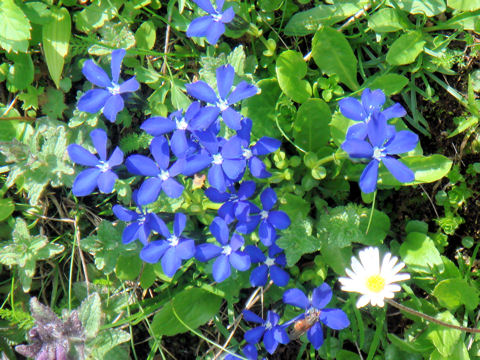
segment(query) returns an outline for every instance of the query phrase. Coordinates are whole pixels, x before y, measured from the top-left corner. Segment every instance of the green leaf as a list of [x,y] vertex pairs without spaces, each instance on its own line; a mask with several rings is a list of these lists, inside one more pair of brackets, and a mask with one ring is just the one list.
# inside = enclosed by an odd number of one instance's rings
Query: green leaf
[[10,66],[9,71],[7,75],[7,86],[11,92],[14,92],[25,89],[33,82],[34,78],[34,66],[30,54],[21,53],[15,54],[7,54],[8,59],[14,62],[14,64]]
[[123,254],[118,257],[115,272],[117,276],[120,280],[135,280],[140,273],[142,266],[142,261],[139,257],[137,253],[127,255],[123,255]]
[[[427,337],[432,341],[437,350],[442,356],[447,357],[451,355],[460,339],[461,332],[458,330],[452,329],[436,324],[430,324]],[[455,318],[450,312],[446,311],[437,315],[436,318],[445,322],[459,326],[459,323]]]
[[419,31],[413,31],[403,35],[395,40],[387,53],[386,60],[390,65],[404,65],[408,64],[413,63],[420,53],[422,53],[424,45],[426,42],[423,38],[423,34]]
[[300,215],[293,219],[291,225],[286,230],[282,231],[281,237],[277,240],[277,244],[283,249],[284,249],[288,265],[292,266],[296,264],[303,254],[315,252],[321,248],[321,241],[312,235],[313,226],[311,219]]
[[457,127],[452,133],[448,135],[448,139],[455,136],[477,125],[479,121],[479,118],[475,116],[471,116],[469,117],[465,117],[461,119]]
[[400,247],[400,254],[404,263],[408,265],[410,269],[420,272],[431,273],[431,270],[436,267],[443,270],[443,262],[437,249],[432,239],[427,235],[422,233],[412,232],[407,235],[405,240]]
[[391,74],[385,74],[374,78],[374,80],[367,86],[371,89],[379,89],[383,90],[386,95],[388,96],[400,93],[403,88],[408,84],[409,80],[405,76],[397,74],[389,73]]
[[279,86],[285,94],[297,103],[304,103],[311,95],[311,87],[309,82],[305,80],[302,80],[305,76],[307,72],[307,65],[300,53],[292,50],[287,50],[281,54],[277,59],[276,66],[276,70]]
[[255,136],[259,138],[262,136],[278,137],[280,133],[277,128],[275,122],[276,116],[276,112],[275,108],[279,97],[281,93],[281,90],[276,79],[262,79],[257,84],[260,90],[260,93],[243,101],[242,106],[242,115],[251,119],[253,123],[252,132]]
[[335,144],[339,147],[345,141],[347,129],[358,122],[356,122],[343,116],[340,111],[336,111],[333,115],[331,123],[329,124],[330,128],[330,133],[333,140]]
[[404,20],[398,13],[396,9],[388,8],[383,8],[376,12],[369,18],[368,23],[369,27],[377,33],[381,33],[394,32],[401,30],[407,27]]
[[135,37],[138,48],[150,50],[154,47],[156,39],[156,27],[152,21],[147,21],[142,23],[135,33]]
[[171,84],[171,99],[173,107],[177,109],[187,109],[191,103],[191,102],[187,96],[183,93],[180,87],[176,85],[174,81],[172,81]]
[[8,198],[4,198],[0,199],[0,221],[4,221],[6,219],[10,217],[10,216],[13,212],[15,208],[15,205],[12,199]]
[[[428,17],[432,17],[440,14],[446,11],[446,6],[444,0],[403,0],[396,2],[400,9],[414,15],[417,14],[422,14]],[[393,2],[389,1],[389,6],[394,6]]]
[[105,22],[112,19],[117,16],[119,7],[123,4],[121,0],[99,0],[94,2],[90,5],[80,12],[76,12],[74,16],[74,21],[76,26],[78,30],[87,34],[103,26]]
[[61,9],[52,9],[52,21],[42,27],[42,40],[46,62],[52,79],[58,88],[64,65],[64,60],[68,52],[71,32],[71,20],[69,12],[67,9],[62,7]]
[[20,5],[26,16],[27,16],[31,23],[42,25],[48,24],[52,20],[51,15],[51,11],[47,5],[39,1],[24,2]]
[[108,22],[100,28],[99,32],[101,36],[101,40],[97,42],[89,48],[88,52],[92,55],[102,56],[111,54],[112,49],[119,48],[127,49],[132,48],[135,44],[135,38],[134,34],[130,29],[129,24],[121,22],[117,23]]
[[27,52],[29,44],[31,26],[29,21],[21,9],[11,0],[2,0],[0,7],[0,46],[8,52]]
[[324,262],[334,271],[339,275],[345,275],[345,269],[350,267],[350,263],[352,256],[352,247],[348,246],[343,248],[338,247],[334,245],[322,245],[321,252],[321,256]]
[[93,293],[84,300],[82,302],[78,310],[79,314],[79,318],[85,331],[86,339],[92,339],[98,334],[101,323],[102,312],[101,301],[100,297],[98,293]]
[[464,11],[473,11],[479,9],[480,9],[480,0],[447,0],[447,5],[452,8],[457,10]]
[[314,36],[312,42],[312,55],[318,67],[325,73],[329,75],[336,74],[341,82],[348,86],[352,90],[356,90],[359,86],[357,80],[357,60],[349,43],[341,32],[331,28],[323,26]]
[[442,354],[436,350],[435,351],[431,353],[429,360],[453,360],[451,359],[460,360],[470,360],[470,357],[467,349],[463,341],[458,341],[456,345],[454,347],[452,353],[448,356],[442,356]]
[[63,115],[63,112],[67,109],[67,105],[65,103],[65,98],[63,92],[54,88],[48,88],[46,93],[47,97],[47,101],[45,103],[42,107],[42,111],[52,119],[62,119]]
[[179,318],[192,329],[195,329],[209,321],[218,311],[222,302],[222,298],[207,291],[200,288],[190,288],[179,293],[156,314],[151,325],[152,329],[156,336],[163,336],[161,335],[171,336],[190,331],[182,325],[178,319]]
[[87,348],[91,350],[91,359],[104,359],[105,354],[118,345],[122,343],[126,342],[130,340],[130,335],[129,333],[119,329],[108,329],[103,331],[102,331],[93,339],[89,342],[87,342]]
[[296,144],[308,152],[314,152],[327,145],[330,139],[330,134],[325,130],[330,122],[332,115],[329,107],[325,101],[318,99],[309,99],[302,104],[298,110],[294,125],[294,131],[293,133]]
[[433,294],[437,299],[441,305],[454,312],[460,305],[465,305],[466,309],[470,311],[474,310],[479,305],[479,297],[478,292],[475,288],[468,284],[467,280],[455,278],[444,280],[437,284],[433,292]]

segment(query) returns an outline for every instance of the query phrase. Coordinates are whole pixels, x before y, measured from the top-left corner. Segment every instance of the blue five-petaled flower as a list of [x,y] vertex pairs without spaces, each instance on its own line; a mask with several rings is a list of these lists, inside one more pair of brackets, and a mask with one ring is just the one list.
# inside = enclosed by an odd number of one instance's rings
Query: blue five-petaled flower
[[202,9],[209,14],[208,15],[195,19],[192,21],[187,30],[187,37],[206,37],[207,41],[212,45],[215,45],[220,37],[225,31],[225,24],[230,23],[233,19],[235,15],[233,8],[231,7],[222,12],[224,0],[216,0],[216,8],[211,4],[210,0],[192,0]]
[[137,91],[139,87],[139,83],[134,76],[121,84],[118,84],[122,60],[126,52],[124,49],[113,50],[111,57],[111,72],[112,78],[111,80],[105,71],[91,60],[85,61],[82,71],[85,76],[91,83],[105,89],[92,89],[86,92],[80,99],[77,106],[80,111],[91,113],[95,113],[103,108],[103,113],[110,122],[115,122],[117,114],[124,108],[124,101],[121,94]]
[[250,344],[257,344],[263,336],[263,341],[265,348],[270,354],[274,353],[279,343],[286,344],[289,342],[289,338],[283,325],[279,325],[280,316],[273,311],[268,311],[266,320],[264,320],[249,310],[243,310],[243,316],[246,321],[257,323],[261,325],[247,331],[244,335],[245,340]]
[[98,157],[94,155],[78,144],[72,144],[68,146],[67,150],[71,160],[75,163],[90,167],[90,168],[82,171],[76,178],[72,187],[72,191],[75,196],[85,196],[90,194],[98,187],[101,193],[112,193],[115,182],[119,177],[111,169],[123,163],[124,154],[119,147],[115,148],[109,159],[107,159],[107,135],[105,131],[101,129],[96,129],[90,132],[90,136],[94,146],[98,153]]

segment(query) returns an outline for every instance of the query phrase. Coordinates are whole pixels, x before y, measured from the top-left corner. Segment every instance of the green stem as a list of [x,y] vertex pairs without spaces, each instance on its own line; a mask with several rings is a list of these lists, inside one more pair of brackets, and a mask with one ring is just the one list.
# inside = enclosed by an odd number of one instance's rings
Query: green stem
[[369,219],[366,231],[366,234],[368,234],[372,220],[375,207],[375,204],[377,191],[376,189],[373,195],[373,198],[371,210]]
[[375,355],[375,354],[380,343],[380,339],[385,319],[385,312],[383,309],[383,316],[381,316],[377,317],[376,322],[376,328],[373,340],[372,341],[369,350],[367,360],[372,360]]
[[348,158],[348,154],[347,153],[342,151],[343,152],[338,153],[334,153],[321,159],[316,162],[316,166],[319,166],[332,161],[335,161]]

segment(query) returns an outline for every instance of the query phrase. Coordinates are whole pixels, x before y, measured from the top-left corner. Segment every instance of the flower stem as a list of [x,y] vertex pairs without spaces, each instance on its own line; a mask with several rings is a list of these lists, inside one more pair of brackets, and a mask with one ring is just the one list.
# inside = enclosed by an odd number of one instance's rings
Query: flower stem
[[334,153],[321,159],[316,162],[316,166],[319,166],[332,161],[335,161],[343,159],[348,158],[348,154],[347,153],[342,151],[343,152],[338,153]]
[[394,301],[395,300],[385,299],[387,303],[401,310],[411,314],[422,318],[426,320],[437,324],[443,326],[461,331],[471,333],[480,333],[480,329],[460,326],[455,325],[444,322],[433,317],[417,311],[409,307],[400,304]]

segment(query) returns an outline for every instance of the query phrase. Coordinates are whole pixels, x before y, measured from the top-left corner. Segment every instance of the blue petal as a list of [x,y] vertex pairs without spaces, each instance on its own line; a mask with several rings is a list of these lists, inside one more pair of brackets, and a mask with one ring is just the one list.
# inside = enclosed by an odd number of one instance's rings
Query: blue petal
[[142,184],[139,189],[138,194],[138,201],[139,205],[146,205],[151,203],[157,200],[159,194],[163,184],[163,181],[157,178],[147,178]]
[[97,182],[100,192],[107,194],[112,192],[114,187],[115,182],[118,178],[117,174],[110,170],[103,172],[98,176]]
[[349,326],[350,322],[346,314],[342,310],[338,309],[323,309],[320,315],[320,319],[324,324],[332,329],[337,330],[341,330]]
[[312,343],[313,347],[317,350],[321,347],[324,341],[323,336],[323,331],[320,323],[316,322],[307,332],[307,336],[308,340]]
[[123,163],[124,155],[120,148],[117,146],[114,150],[107,162],[110,168],[112,168],[118,166]]
[[227,245],[229,238],[229,231],[228,227],[226,223],[223,219],[219,217],[215,217],[212,222],[209,228],[211,233],[217,240],[217,241],[223,245]]
[[373,155],[373,149],[371,145],[367,141],[356,139],[349,139],[342,143],[341,147],[344,151],[348,153],[351,158],[371,158]]
[[279,267],[275,265],[274,265],[270,267],[270,276],[273,281],[277,286],[282,287],[286,286],[288,284],[290,277],[288,273],[286,271]]
[[162,268],[165,274],[166,275],[171,278],[175,275],[176,271],[180,268],[181,264],[181,258],[176,255],[176,251],[175,247],[170,247],[165,253],[161,260]]
[[199,154],[201,155],[196,155],[189,158],[188,158],[184,168],[181,173],[187,176],[191,176],[201,171],[210,165],[212,160],[210,156],[206,154]]
[[367,116],[361,103],[356,99],[351,97],[347,97],[339,101],[339,107],[342,114],[344,117],[357,121],[366,121]]
[[111,52],[111,69],[112,79],[114,83],[118,83],[120,71],[121,71],[121,65],[124,57],[126,53],[126,49],[118,49]]
[[209,15],[194,19],[189,25],[186,33],[187,37],[205,37],[207,34],[210,27],[214,22],[214,19]]
[[382,90],[378,89],[374,90],[375,91],[370,91],[370,89],[366,88],[363,92],[361,97],[363,106],[366,110],[368,113],[372,113],[376,110],[378,110],[382,107],[386,100],[385,94],[384,94]]
[[205,195],[208,197],[210,201],[217,203],[223,203],[229,200],[230,196],[228,193],[224,192],[220,193],[217,189],[210,187],[205,190]]
[[233,234],[230,240],[230,246],[233,251],[236,251],[240,249],[244,244],[244,240],[243,236],[240,235],[235,233],[236,234]]
[[361,190],[365,193],[371,193],[375,191],[377,183],[378,177],[378,172],[379,162],[373,158],[365,168],[362,173],[360,178],[359,183]]
[[245,160],[241,159],[224,159],[224,160],[221,166],[226,176],[230,179],[235,181],[239,180],[245,169],[246,164]]
[[257,350],[255,346],[250,344],[245,345],[242,350],[244,354],[247,358],[249,360],[257,360],[258,356],[258,354]]
[[102,89],[91,89],[84,94],[80,99],[77,106],[78,110],[85,112],[92,113],[96,113],[102,109],[107,101],[112,95],[106,90]]
[[286,213],[282,211],[271,211],[268,216],[268,222],[272,225],[277,229],[281,229],[282,230],[287,228],[289,227],[291,222],[290,219]]
[[150,147],[150,151],[154,158],[156,162],[162,170],[166,170],[170,162],[170,151],[167,139],[163,136],[159,136],[154,138],[151,142]]
[[151,229],[147,225],[145,222],[144,224],[139,227],[137,235],[138,235],[138,238],[143,245],[147,245],[149,243],[148,239],[150,234]]
[[262,205],[264,210],[268,211],[273,208],[273,207],[277,201],[277,196],[274,190],[270,188],[266,188],[262,193],[260,197]]
[[228,23],[230,23],[233,19],[235,15],[235,13],[233,9],[233,7],[231,7],[224,11],[220,19],[221,22],[225,24]]
[[237,131],[237,136],[239,136],[243,141],[242,145],[247,148],[250,144],[250,139],[252,127],[252,120],[248,118],[243,118],[241,122],[241,129]]
[[191,121],[190,126],[192,130],[205,130],[213,123],[217,120],[220,111],[218,107],[207,106],[201,109]]
[[[263,335],[266,329],[262,326],[258,326],[245,332],[244,337],[245,341],[250,344],[255,344],[259,342]],[[262,322],[263,324],[263,319]]]
[[226,159],[241,159],[242,157],[243,150],[242,149],[242,141],[239,137],[234,137],[229,140],[223,145],[221,153],[223,158]]
[[167,180],[163,181],[162,186],[163,191],[164,191],[167,196],[173,199],[179,198],[182,194],[184,189],[184,186],[179,183],[174,179],[172,178],[168,178]]
[[383,163],[392,174],[397,180],[403,183],[407,183],[415,181],[415,175],[412,170],[408,168],[405,164],[394,158],[389,156],[385,156],[382,160]]
[[137,219],[138,215],[135,211],[129,210],[120,205],[117,204],[113,206],[112,210],[116,217],[120,220],[127,222],[133,221]]
[[234,68],[230,64],[226,64],[228,65],[220,66],[216,71],[217,86],[220,98],[225,100],[230,91],[232,87],[235,74]]
[[170,246],[168,242],[164,240],[154,241],[146,245],[140,252],[140,258],[144,261],[150,263],[157,263],[169,248]]
[[367,123],[367,129],[368,137],[372,145],[378,147],[382,147],[387,139],[387,135],[388,127],[387,121],[381,113],[374,113],[371,120]]
[[228,256],[222,255],[220,255],[214,262],[212,268],[212,272],[214,280],[219,283],[222,282],[228,278],[231,274],[231,268],[230,263],[228,259]]
[[332,296],[332,292],[331,288],[328,284],[324,283],[322,285],[314,289],[312,295],[312,304],[314,308],[319,309],[323,309],[331,300]]
[[[200,102],[196,101],[194,102],[192,102],[185,112],[185,116],[184,116],[187,123],[190,123],[193,118],[198,114],[201,109],[201,105]],[[181,118],[181,113],[180,116]]]
[[252,146],[252,151],[254,155],[266,155],[276,151],[280,146],[282,142],[278,140],[273,138],[267,137],[263,137],[258,140],[254,146]]
[[200,143],[206,150],[212,154],[214,154],[218,153],[219,146],[219,142],[215,134],[209,131],[199,131],[195,133],[195,134],[198,139]]
[[176,123],[172,120],[167,118],[161,117],[151,117],[142,123],[140,128],[145,131],[149,134],[153,136],[158,136],[163,135],[166,133],[172,132],[176,127]]
[[407,113],[403,106],[399,103],[395,103],[395,104],[389,107],[382,111],[383,116],[388,120],[392,119],[393,118],[399,118],[405,116]]
[[186,84],[187,93],[191,96],[198,99],[214,105],[216,104],[218,100],[217,96],[214,91],[206,82],[202,81],[198,81],[191,84]]
[[416,146],[419,140],[418,135],[410,131],[404,130],[396,133],[394,139],[385,147],[387,154],[399,154],[407,152],[413,150]]
[[296,288],[292,288],[294,289],[287,289],[283,295],[283,302],[286,304],[292,305],[303,309],[306,309],[310,306],[309,301],[306,295],[300,290]]
[[159,170],[157,166],[154,161],[147,157],[142,155],[135,154],[131,155],[126,159],[125,164],[129,172],[135,175],[152,176],[156,176],[159,174]]
[[122,234],[122,243],[124,244],[128,244],[138,238],[138,231],[140,227],[140,225],[136,222],[133,223],[128,225],[124,230]]
[[185,157],[189,148],[188,145],[186,136],[186,132],[183,130],[176,130],[173,134],[171,140],[171,147],[172,151],[175,155],[178,158]]
[[254,194],[256,187],[255,182],[253,181],[245,181],[241,183],[237,194],[240,200],[244,200],[250,197]]
[[238,251],[236,251],[231,253],[229,257],[230,263],[234,268],[240,271],[245,271],[249,269],[251,264],[250,259],[250,257],[245,253]]
[[79,196],[85,196],[90,194],[94,191],[97,186],[97,179],[100,174],[100,169],[96,168],[91,168],[84,170],[78,175],[74,181],[72,189],[73,194],[78,197]]
[[95,85],[106,88],[111,86],[111,80],[103,69],[97,65],[91,60],[86,60],[83,65],[82,72],[88,80]]
[[277,326],[273,329],[274,333],[274,337],[276,341],[282,344],[287,344],[289,341],[290,340],[286,332],[282,327],[278,326]]
[[367,124],[363,122],[360,122],[349,127],[347,131],[346,138],[346,140],[354,139],[363,140],[367,137]]
[[263,341],[265,349],[271,354],[273,354],[275,351],[278,345],[278,342],[275,340],[274,335],[274,330],[272,329],[265,331],[265,334],[263,338]]
[[266,221],[262,221],[260,224],[258,232],[259,237],[262,243],[266,246],[271,246],[274,242],[276,238],[276,232],[273,226],[271,225]]
[[208,173],[208,180],[211,186],[215,188],[221,192],[225,192],[226,190],[226,186],[225,175],[222,169],[222,165],[213,164],[210,169]]
[[107,133],[102,129],[95,129],[90,132],[90,137],[95,148],[101,160],[106,161],[107,159],[107,140],[108,142]]
[[271,173],[266,170],[266,166],[265,165],[258,157],[254,156],[248,161],[249,168],[252,176],[256,177],[257,178],[267,178],[271,176]]
[[245,248],[245,250],[249,255],[252,263],[258,263],[262,262],[262,263],[266,260],[266,256],[264,254],[257,246],[251,245],[247,245]]
[[72,162],[82,165],[87,166],[96,166],[99,162],[98,158],[87,150],[81,146],[77,144],[70,144],[67,149],[69,156]]
[[210,1],[211,0],[193,0],[201,9],[208,13],[216,13]]
[[[244,320],[248,322],[252,322],[260,324],[264,324],[264,320],[260,317],[251,311],[247,310],[243,310],[242,312]],[[249,342],[248,339],[247,342]]]
[[124,107],[124,103],[123,99],[121,95],[112,95],[106,102],[104,106],[103,113],[106,118],[111,122],[113,123],[116,121],[116,117],[119,111],[120,112]]
[[134,92],[138,90],[140,86],[139,82],[136,79],[134,75],[133,77],[122,83],[119,88],[119,93],[122,94],[132,92]]
[[177,213],[175,214],[174,223],[174,234],[179,238],[184,229],[186,225],[186,222],[187,218],[185,214],[181,213]]
[[163,220],[156,215],[156,214],[151,213],[147,215],[147,220],[152,228],[153,229],[164,237],[168,239],[171,235],[170,231]]
[[181,259],[186,260],[190,259],[191,258],[195,255],[195,244],[194,240],[188,239],[182,241],[177,245],[176,250],[177,254]]
[[268,279],[268,267],[265,265],[261,265],[256,268],[252,270],[250,277],[250,282],[252,286],[256,287],[265,285]]
[[226,125],[231,129],[236,130],[240,130],[241,128],[241,121],[242,117],[241,114],[236,111],[230,107],[229,107],[222,111],[222,118]]
[[172,164],[168,171],[170,177],[174,177],[181,173],[184,169],[186,165],[186,160],[181,158]]
[[245,81],[241,81],[232,92],[228,98],[228,105],[232,105],[247,98],[251,97],[257,94],[259,89],[255,86],[250,84]]
[[207,41],[212,45],[215,45],[220,37],[225,31],[225,25],[221,22],[217,21],[213,21],[213,22],[209,28],[206,37]]
[[207,243],[203,244],[199,244],[196,248],[195,258],[199,260],[200,261],[205,262],[218,256],[222,253],[223,249],[220,247],[213,244]]

